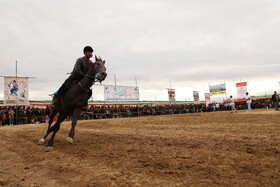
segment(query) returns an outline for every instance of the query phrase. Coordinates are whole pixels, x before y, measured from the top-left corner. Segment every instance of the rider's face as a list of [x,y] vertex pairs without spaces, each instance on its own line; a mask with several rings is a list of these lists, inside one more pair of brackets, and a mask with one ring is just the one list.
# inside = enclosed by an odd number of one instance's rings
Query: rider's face
[[85,51],[87,52],[84,52],[85,57],[89,59],[90,58],[92,57],[92,53],[94,52],[89,51]]

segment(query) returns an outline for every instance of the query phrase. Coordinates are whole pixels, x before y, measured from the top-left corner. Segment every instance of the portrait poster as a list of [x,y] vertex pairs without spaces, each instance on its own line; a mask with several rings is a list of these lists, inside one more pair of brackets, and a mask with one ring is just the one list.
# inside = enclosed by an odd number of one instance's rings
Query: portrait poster
[[5,77],[4,78],[4,104],[7,105],[29,105],[29,98],[28,81],[28,77],[15,77],[7,76]]
[[168,89],[168,95],[169,103],[171,104],[175,104],[176,103],[175,94],[175,89]]
[[200,104],[199,93],[198,91],[193,91],[194,104]]

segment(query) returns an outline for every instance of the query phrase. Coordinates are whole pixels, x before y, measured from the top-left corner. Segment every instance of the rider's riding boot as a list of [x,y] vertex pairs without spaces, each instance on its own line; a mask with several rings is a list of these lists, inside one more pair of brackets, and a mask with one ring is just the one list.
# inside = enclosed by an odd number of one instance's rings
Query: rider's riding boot
[[69,76],[61,86],[58,91],[55,92],[54,95],[52,102],[52,104],[50,105],[55,106],[60,102],[61,98],[63,95],[69,88],[74,80],[75,80],[73,76],[71,76],[73,75]]
[[57,97],[55,95],[52,100],[51,106],[54,107],[57,103]]

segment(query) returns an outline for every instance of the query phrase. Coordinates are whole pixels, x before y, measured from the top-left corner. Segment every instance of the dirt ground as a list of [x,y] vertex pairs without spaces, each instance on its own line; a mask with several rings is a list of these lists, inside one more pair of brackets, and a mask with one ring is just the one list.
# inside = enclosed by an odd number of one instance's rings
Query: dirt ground
[[202,186],[280,186],[280,113],[270,109],[264,110],[254,110],[251,114],[241,110],[237,113],[221,112],[188,114],[148,117],[111,119],[79,121],[76,130],[74,145],[65,141],[70,129],[70,122],[63,122],[55,140],[53,152],[44,152],[45,145],[37,145],[38,140],[43,136],[47,128],[47,124],[36,124],[0,127],[0,186],[39,186],[53,187],[62,186],[80,187],[107,186]]

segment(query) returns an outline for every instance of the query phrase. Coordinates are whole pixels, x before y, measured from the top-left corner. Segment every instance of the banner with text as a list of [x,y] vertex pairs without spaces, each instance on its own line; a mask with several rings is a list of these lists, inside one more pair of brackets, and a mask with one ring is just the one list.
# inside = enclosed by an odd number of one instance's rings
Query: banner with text
[[175,94],[175,89],[168,89],[168,93],[169,103],[171,104],[175,104],[176,103]]
[[29,100],[28,81],[28,77],[14,77],[6,76],[8,77],[4,77],[4,104],[7,105],[29,105]]
[[214,85],[210,86],[209,84],[210,94],[211,95],[217,95],[226,93],[226,88],[225,84],[221,84],[217,85]]
[[247,82],[238,82],[240,83],[236,83],[237,94],[237,98],[241,99],[242,97],[242,99],[246,96],[247,88]]
[[194,104],[200,104],[199,96],[199,92],[197,91],[193,91]]
[[105,86],[104,87],[104,100],[107,101],[138,101],[139,99],[139,87],[125,86],[119,86],[107,85]]
[[210,93],[205,93],[205,98],[206,108],[211,102],[210,97]]

